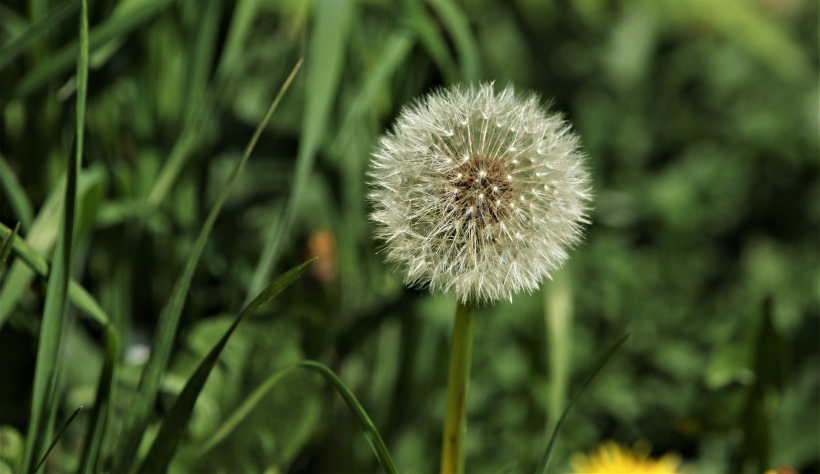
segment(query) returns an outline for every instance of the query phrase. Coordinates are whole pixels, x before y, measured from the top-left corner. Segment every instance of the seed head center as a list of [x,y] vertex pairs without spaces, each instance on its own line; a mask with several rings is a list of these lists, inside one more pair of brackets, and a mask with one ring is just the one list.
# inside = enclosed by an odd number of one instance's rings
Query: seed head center
[[464,221],[462,225],[468,226],[473,225],[480,230],[500,221],[509,213],[510,205],[517,198],[506,162],[479,156],[472,156],[446,174],[446,211],[447,215],[459,221]]

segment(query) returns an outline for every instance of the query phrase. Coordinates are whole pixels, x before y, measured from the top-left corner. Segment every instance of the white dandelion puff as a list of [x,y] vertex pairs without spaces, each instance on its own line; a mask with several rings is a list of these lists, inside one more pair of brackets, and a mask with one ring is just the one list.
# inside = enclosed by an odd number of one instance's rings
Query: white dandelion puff
[[547,112],[534,95],[518,96],[510,85],[497,95],[491,83],[477,86],[460,86],[433,92],[409,107],[405,107],[392,130],[380,139],[370,167],[370,194],[377,237],[384,242],[386,260],[399,265],[409,286],[427,286],[432,291],[452,294],[463,303],[510,299],[515,292],[535,290],[543,279],[566,262],[568,249],[580,241],[591,198],[590,179],[578,141],[561,115]]

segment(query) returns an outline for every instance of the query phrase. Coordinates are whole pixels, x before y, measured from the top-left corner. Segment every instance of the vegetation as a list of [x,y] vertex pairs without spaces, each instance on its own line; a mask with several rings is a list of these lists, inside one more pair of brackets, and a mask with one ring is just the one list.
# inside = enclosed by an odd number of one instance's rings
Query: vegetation
[[[572,456],[610,440],[661,460],[678,452],[683,472],[758,473],[787,464],[799,472],[819,472],[820,375],[817,232],[820,216],[818,2],[810,0],[124,0],[1,0],[0,10],[0,262],[0,473],[33,471],[45,456],[44,472],[391,472],[433,472],[439,467],[455,298],[409,289],[383,258],[368,217],[366,174],[378,137],[395,121],[401,107],[439,86],[482,81],[534,91],[567,117],[587,154],[595,198],[589,227],[567,264],[535,293],[476,308],[465,447],[467,472],[535,472],[554,428],[562,420],[546,472],[568,472]],[[624,342],[563,419],[564,409],[617,340]]]

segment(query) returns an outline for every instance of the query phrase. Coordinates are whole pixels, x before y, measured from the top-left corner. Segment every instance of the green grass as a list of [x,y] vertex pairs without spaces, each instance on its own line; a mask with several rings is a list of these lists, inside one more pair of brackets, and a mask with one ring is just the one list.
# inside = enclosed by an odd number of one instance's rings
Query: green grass
[[54,264],[49,276],[39,340],[30,418],[22,467],[22,472],[37,472],[43,463],[34,463],[43,458],[52,450],[53,444],[46,452],[46,444],[50,436],[52,423],[56,415],[59,399],[61,352],[63,345],[65,319],[68,303],[68,290],[74,251],[73,243],[77,194],[77,180],[83,156],[87,91],[88,87],[88,31],[87,2],[82,3],[79,39],[80,46],[77,63],[76,137],[74,147],[75,153],[69,155],[63,210],[55,249]]
[[[183,272],[178,279],[168,303],[160,316],[158,327],[153,339],[149,358],[145,365],[136,394],[126,417],[114,456],[113,470],[118,471],[130,471],[130,467],[135,460],[136,452],[148,424],[152,408],[158,393],[162,375],[168,362],[178,323],[194,271],[219,213],[232,187],[248,159],[262,131],[267,124],[301,64],[301,59],[283,86],[247,147],[244,155],[229,178],[212,209],[199,235]],[[154,466],[161,470],[168,464],[170,457],[160,466]]]

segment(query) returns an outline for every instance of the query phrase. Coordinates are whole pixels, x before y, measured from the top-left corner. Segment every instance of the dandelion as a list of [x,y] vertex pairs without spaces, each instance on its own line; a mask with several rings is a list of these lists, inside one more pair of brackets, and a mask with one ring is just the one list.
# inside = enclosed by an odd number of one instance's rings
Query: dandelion
[[407,285],[427,287],[432,291],[452,294],[458,300],[451,347],[441,469],[441,473],[461,473],[464,469],[463,441],[466,429],[465,412],[470,365],[474,308],[479,303],[511,298],[518,291],[532,291],[568,258],[567,250],[580,240],[582,224],[586,223],[591,190],[578,139],[560,114],[549,114],[534,95],[518,96],[510,85],[497,95],[492,84],[438,90],[403,110],[392,131],[382,137],[374,154],[369,176],[376,234],[384,243],[386,259],[400,267]]
[[511,86],[496,95],[491,84],[438,90],[404,110],[391,132],[381,138],[372,163],[370,199],[375,209],[370,218],[376,223],[376,235],[385,242],[386,259],[401,266],[407,285],[428,286],[430,290],[452,294],[462,303],[511,299],[514,293],[533,290],[568,258],[567,250],[580,240],[591,194],[578,139],[561,115],[547,113],[534,95],[518,96]]
[[643,473],[666,474],[672,474],[676,473],[681,461],[677,454],[667,453],[658,460],[649,456],[650,446],[646,443],[637,443],[634,450],[611,441],[607,441],[597,447],[590,455],[576,454],[571,461],[571,465],[576,473],[593,474],[639,474]]

